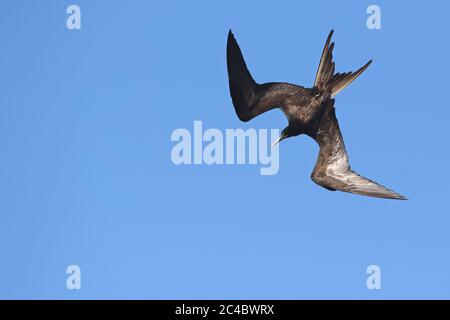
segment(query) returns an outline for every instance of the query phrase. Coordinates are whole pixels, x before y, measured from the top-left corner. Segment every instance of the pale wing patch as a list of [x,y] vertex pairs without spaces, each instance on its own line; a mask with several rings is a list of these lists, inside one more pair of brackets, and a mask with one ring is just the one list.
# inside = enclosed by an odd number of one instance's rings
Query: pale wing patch
[[333,145],[332,151],[328,159],[325,171],[326,175],[336,180],[337,180],[339,186],[332,186],[337,189],[343,191],[359,194],[378,197],[400,199],[406,199],[405,197],[375,182],[360,175],[352,170],[350,166],[344,143],[340,134],[337,134]]
[[331,161],[328,165],[326,171],[326,175],[335,179],[344,184],[336,189],[348,192],[372,196],[399,199],[406,199],[406,198],[373,181],[362,176],[352,170],[351,169],[348,162],[348,156],[341,148],[339,152],[334,155],[330,158]]

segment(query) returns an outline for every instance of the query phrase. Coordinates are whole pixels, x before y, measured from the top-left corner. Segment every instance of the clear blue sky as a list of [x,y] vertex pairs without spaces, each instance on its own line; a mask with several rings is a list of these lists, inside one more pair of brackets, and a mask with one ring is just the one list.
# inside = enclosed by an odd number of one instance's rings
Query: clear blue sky
[[[291,298],[450,298],[449,144],[448,63],[448,14],[450,6],[447,2],[401,1],[216,1],[67,1],[3,1],[0,16],[0,194],[0,298],[150,298]],[[311,86],[324,41],[330,29],[335,28],[335,59],[338,71],[353,71],[371,58],[375,61],[363,75],[337,97],[336,107],[352,166],[362,174],[406,195],[410,201],[390,201],[328,191],[315,185],[309,177],[319,150],[315,142],[304,136],[281,142],[279,174],[261,177],[257,166],[176,166],[170,161],[171,133],[175,128],[192,128],[194,120],[202,120],[206,128],[284,128],[286,120],[280,111],[273,111],[244,124],[235,115],[228,92],[225,53],[227,29],[233,29],[256,81],[284,81]],[[66,29],[66,6],[75,3],[82,8],[82,30]],[[82,271],[82,290],[66,290],[66,266],[78,264]],[[366,267],[372,264],[381,266],[382,290],[366,289]],[[374,2],[381,7],[382,30],[368,30],[366,8]]]

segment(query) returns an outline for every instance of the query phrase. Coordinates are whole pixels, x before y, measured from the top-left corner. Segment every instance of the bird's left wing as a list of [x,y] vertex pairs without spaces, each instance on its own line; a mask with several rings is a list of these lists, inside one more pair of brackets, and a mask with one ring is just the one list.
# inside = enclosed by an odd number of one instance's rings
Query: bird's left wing
[[324,112],[320,120],[317,131],[314,137],[319,144],[320,150],[316,165],[312,173],[311,177],[314,182],[329,190],[338,190],[351,193],[374,197],[405,200],[405,197],[375,182],[360,175],[351,169],[348,158],[343,139],[335,113],[334,100],[330,100],[324,108]]

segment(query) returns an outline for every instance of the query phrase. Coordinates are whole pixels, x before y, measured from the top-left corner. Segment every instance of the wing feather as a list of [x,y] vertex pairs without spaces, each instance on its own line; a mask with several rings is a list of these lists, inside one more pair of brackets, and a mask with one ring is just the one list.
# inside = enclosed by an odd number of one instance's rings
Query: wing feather
[[314,137],[319,144],[320,148],[319,156],[311,177],[314,182],[330,190],[338,190],[351,193],[374,197],[405,200],[405,197],[375,182],[360,175],[351,169],[348,158],[343,139],[335,113],[334,100],[330,100],[325,108],[316,133]]
[[227,65],[229,80],[230,93],[236,113],[241,121],[248,121],[257,116],[265,112],[275,108],[284,106],[288,100],[301,100],[301,96],[307,92],[305,88],[293,84],[276,82],[260,84],[256,83],[248,69],[240,48],[233,34],[230,29],[227,42]]

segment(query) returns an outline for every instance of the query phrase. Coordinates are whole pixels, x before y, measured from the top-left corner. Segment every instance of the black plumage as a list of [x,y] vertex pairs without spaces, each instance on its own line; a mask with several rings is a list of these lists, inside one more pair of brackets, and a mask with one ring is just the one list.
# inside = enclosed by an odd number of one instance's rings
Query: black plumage
[[252,77],[247,67],[241,51],[233,34],[230,29],[227,44],[227,62],[230,93],[236,113],[239,119],[246,122],[259,115],[274,108],[281,108],[288,120],[288,126],[282,130],[281,135],[275,143],[289,137],[305,134],[313,138],[320,146],[319,155],[311,177],[314,182],[329,190],[337,190],[374,197],[397,199],[407,199],[401,195],[357,174],[350,167],[342,136],[335,113],[334,102],[334,96],[360,75],[371,64],[371,60],[355,72],[335,73],[335,65],[332,54],[335,43],[331,42],[333,29],[329,34],[323,50],[313,87],[307,88],[293,84],[280,82],[272,82],[261,84],[256,83]]

